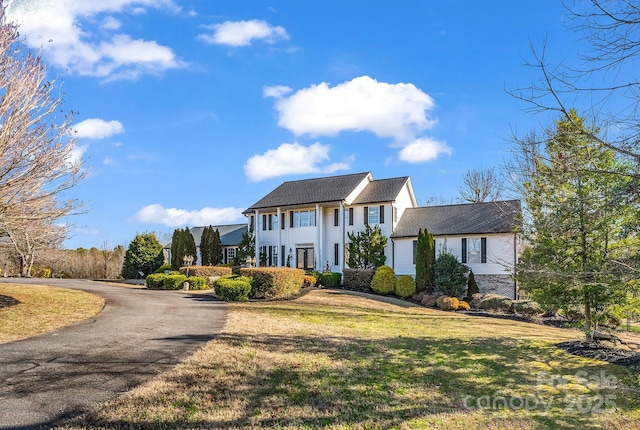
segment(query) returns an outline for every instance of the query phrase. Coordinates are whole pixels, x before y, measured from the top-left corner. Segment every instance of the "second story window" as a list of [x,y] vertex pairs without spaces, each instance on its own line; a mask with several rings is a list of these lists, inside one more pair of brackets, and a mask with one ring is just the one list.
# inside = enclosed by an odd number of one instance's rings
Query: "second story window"
[[295,228],[296,227],[305,227],[312,226],[310,227],[316,226],[316,212],[313,208],[312,210],[294,211],[291,212],[291,227]]

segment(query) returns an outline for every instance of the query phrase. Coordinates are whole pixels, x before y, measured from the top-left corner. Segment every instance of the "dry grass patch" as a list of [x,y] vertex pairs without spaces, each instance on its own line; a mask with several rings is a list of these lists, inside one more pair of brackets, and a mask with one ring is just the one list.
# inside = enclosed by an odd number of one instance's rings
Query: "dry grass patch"
[[[560,428],[640,428],[640,415],[637,398],[638,377],[624,368],[570,355],[554,347],[554,343],[579,338],[580,332],[497,319],[477,318],[420,308],[405,308],[329,291],[315,291],[295,301],[233,304],[225,332],[174,370],[101,407],[95,414],[75,421],[69,428],[298,428],[362,429],[367,428],[515,429]],[[616,409],[594,414],[599,396],[607,396],[614,401]],[[615,387],[607,387],[587,381],[588,377],[598,375],[615,378]],[[528,409],[517,402],[528,398],[548,402]],[[591,410],[584,411],[583,402],[592,401]],[[583,399],[572,409],[573,399]],[[485,397],[489,401],[488,408],[482,408]]]
[[104,306],[104,299],[96,295],[81,291],[34,285],[0,284],[0,295],[12,298],[18,303],[5,307],[0,307],[0,343],[18,340],[44,333],[81,321],[95,315],[101,311]]

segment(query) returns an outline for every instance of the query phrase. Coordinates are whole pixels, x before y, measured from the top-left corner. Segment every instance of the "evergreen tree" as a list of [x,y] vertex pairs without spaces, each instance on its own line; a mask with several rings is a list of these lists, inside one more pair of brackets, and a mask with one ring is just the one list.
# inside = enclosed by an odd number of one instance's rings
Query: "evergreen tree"
[[171,259],[170,264],[174,270],[178,270],[182,265],[182,259],[183,255],[181,249],[182,251],[182,242],[184,230],[179,228],[174,230],[172,237],[171,250]]
[[184,242],[184,256],[193,256],[192,266],[197,264],[197,249],[196,245],[195,240],[188,227],[186,227],[183,238]]
[[126,279],[138,279],[143,278],[148,274],[152,273],[162,265],[164,259],[162,251],[162,246],[153,233],[147,233],[143,234],[137,234],[130,244],[125,254],[122,270],[122,277]]
[[222,263],[222,257],[223,259],[222,252],[223,252],[219,230],[216,229],[213,236],[212,251],[213,258],[210,265],[218,265]]
[[[588,128],[574,110],[569,120],[556,121],[556,129],[550,133],[544,145],[537,152],[534,175],[524,184],[524,198],[529,214],[524,234],[530,246],[523,254],[517,268],[517,274],[521,287],[547,308],[560,309],[567,313],[581,311],[587,340],[592,340],[592,330],[613,305],[621,305],[625,301],[624,282],[629,275],[622,271],[626,266],[617,262],[628,260],[630,249],[637,248],[637,239],[628,232],[637,229],[637,214],[631,202],[629,178],[615,173],[627,168],[616,156],[615,152],[607,148],[597,139],[590,138],[581,131]],[[593,128],[591,132],[595,137],[599,131]]]
[[467,298],[470,299],[472,298],[474,294],[476,294],[480,293],[480,291],[476,281],[475,278],[473,271],[470,271],[467,284]]
[[434,282],[438,290],[448,296],[460,298],[464,295],[468,280],[467,275],[470,269],[458,260],[454,255],[448,252],[442,251],[435,260],[434,267]]
[[347,233],[349,241],[348,248],[348,264],[350,268],[376,268],[382,266],[386,260],[384,253],[388,238],[382,234],[380,227],[377,224],[373,229],[370,225],[366,225],[365,230],[357,233]]
[[435,240],[429,231],[425,228],[424,230],[420,229],[418,235],[416,247],[415,263],[416,267],[416,287],[417,291],[425,291],[432,292],[433,276],[435,257]]
[[200,246],[200,250],[202,261],[202,265],[207,266],[214,266],[220,264],[222,260],[222,249],[220,239],[220,235],[218,229],[214,230],[212,226],[209,226],[204,228],[201,238]]

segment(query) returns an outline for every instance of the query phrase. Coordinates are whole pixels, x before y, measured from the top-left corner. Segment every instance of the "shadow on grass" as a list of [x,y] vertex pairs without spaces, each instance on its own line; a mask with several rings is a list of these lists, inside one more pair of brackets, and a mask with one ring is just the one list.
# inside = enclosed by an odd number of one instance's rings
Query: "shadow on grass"
[[[226,334],[216,338],[233,352],[215,362],[202,363],[191,372],[175,373],[166,378],[171,391],[162,391],[139,400],[140,411],[133,398],[128,410],[135,410],[136,418],[117,420],[103,420],[96,414],[78,424],[90,427],[125,428],[242,428],[301,427],[394,428],[409,420],[417,427],[430,427],[431,420],[441,423],[443,413],[453,412],[474,421],[478,428],[484,428],[483,420],[495,429],[513,421],[528,423],[526,427],[563,429],[580,428],[586,430],[602,428],[594,410],[571,409],[571,401],[577,394],[593,400],[602,395],[617,394],[619,387],[592,387],[575,375],[590,376],[624,372],[622,368],[573,357],[547,344],[503,338],[477,338],[464,343],[457,339],[404,336],[375,340],[337,337],[291,336],[243,336]],[[618,395],[615,402],[619,416],[638,408],[637,400]],[[170,406],[169,419],[147,416],[141,409],[149,405]],[[202,420],[206,414],[229,417]],[[537,362],[543,371],[535,371],[530,362]],[[521,401],[535,399],[526,407]],[[499,416],[507,411],[507,418]]]
[[0,309],[6,308],[17,305],[22,302],[12,297],[4,295],[0,295]]

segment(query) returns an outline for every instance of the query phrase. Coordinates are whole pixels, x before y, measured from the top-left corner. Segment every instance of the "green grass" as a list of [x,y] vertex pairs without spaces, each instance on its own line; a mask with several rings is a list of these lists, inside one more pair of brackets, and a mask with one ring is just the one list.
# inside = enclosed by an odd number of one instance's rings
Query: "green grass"
[[[473,317],[419,308],[405,308],[329,291],[318,291],[292,302],[234,304],[224,333],[171,372],[100,407],[98,412],[74,422],[68,428],[362,428],[522,429],[539,428],[623,429],[640,428],[638,376],[619,366],[573,356],[556,348],[553,343],[580,338],[581,333],[498,319]],[[606,387],[596,381],[603,376],[616,387]],[[602,413],[595,413],[602,399]]]
[[0,308],[0,343],[18,340],[44,333],[84,320],[99,313],[104,307],[104,299],[96,295],[81,291],[50,287],[31,285],[9,284],[0,284],[0,295],[12,298],[19,303],[14,305]]

